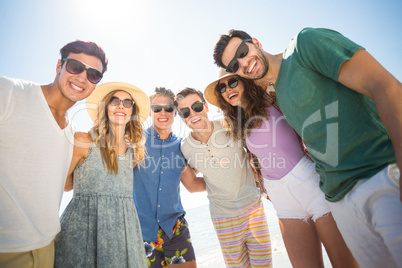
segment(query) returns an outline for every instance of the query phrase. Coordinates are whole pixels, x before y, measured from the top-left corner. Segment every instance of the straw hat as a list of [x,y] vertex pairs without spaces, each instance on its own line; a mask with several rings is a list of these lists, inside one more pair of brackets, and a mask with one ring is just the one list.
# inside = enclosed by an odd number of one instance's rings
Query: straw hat
[[140,123],[144,122],[148,116],[150,112],[150,104],[149,97],[142,90],[135,86],[128,83],[120,82],[109,82],[97,86],[90,96],[86,98],[86,105],[87,111],[93,122],[98,118],[98,107],[100,103],[107,94],[115,90],[120,90],[125,91],[130,94],[139,110],[137,113],[139,116]]
[[204,91],[204,96],[208,102],[220,108],[221,108],[218,101],[216,96],[215,95],[216,87],[220,79],[227,77],[234,76],[237,74],[233,73],[225,72],[227,71],[223,68],[219,68],[218,77],[218,79],[217,79],[208,85]]

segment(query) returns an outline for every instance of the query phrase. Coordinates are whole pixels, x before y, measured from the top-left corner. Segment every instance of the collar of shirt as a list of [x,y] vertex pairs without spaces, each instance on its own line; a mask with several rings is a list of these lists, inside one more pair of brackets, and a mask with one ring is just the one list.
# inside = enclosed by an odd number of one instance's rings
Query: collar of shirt
[[168,141],[168,142],[177,140],[176,134],[175,136],[172,131],[169,135],[169,137],[163,140],[160,137],[159,133],[151,126],[152,127],[150,127],[144,131],[144,136],[146,136],[146,138],[153,137],[155,139],[162,141]]

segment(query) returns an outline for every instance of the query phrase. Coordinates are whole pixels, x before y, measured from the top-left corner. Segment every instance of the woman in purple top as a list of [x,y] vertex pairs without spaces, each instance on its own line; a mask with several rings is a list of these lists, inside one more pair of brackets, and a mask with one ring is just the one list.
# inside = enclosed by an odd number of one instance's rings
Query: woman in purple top
[[299,137],[277,108],[267,101],[269,97],[265,91],[251,80],[244,79],[234,74],[230,74],[221,68],[219,78],[208,86],[205,91],[205,96],[208,102],[217,106],[222,110],[225,116],[224,121],[229,134],[235,139],[242,139],[250,152],[258,158],[260,171],[264,179],[264,185],[279,218],[282,235],[289,257],[293,267],[324,267],[321,246],[322,241],[333,267],[358,267],[351,253],[347,247],[338,229],[329,209],[324,194],[319,187],[320,176],[315,172],[315,165],[305,154]]

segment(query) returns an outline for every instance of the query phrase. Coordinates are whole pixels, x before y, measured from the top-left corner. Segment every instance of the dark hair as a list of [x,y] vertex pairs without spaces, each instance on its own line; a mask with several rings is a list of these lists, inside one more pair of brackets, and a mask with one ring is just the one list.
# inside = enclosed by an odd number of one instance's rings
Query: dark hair
[[260,127],[263,120],[267,120],[268,116],[265,108],[271,106],[264,100],[264,89],[261,87],[255,84],[253,80],[243,78],[238,76],[239,80],[243,83],[244,87],[243,95],[244,94],[243,100],[247,103],[245,109],[239,106],[233,106],[224,100],[221,94],[216,90],[214,91],[220,107],[225,116],[223,123],[224,128],[233,135],[234,140],[240,139],[244,141],[249,129],[256,127]]
[[169,89],[164,88],[166,87],[156,87],[154,93],[149,98],[151,103],[156,97],[161,96],[170,98],[174,103],[175,94]]
[[205,99],[202,92],[193,88],[186,87],[178,92],[175,97],[174,104],[177,108],[178,104],[178,102],[185,98],[187,96],[193,94],[195,94],[199,96],[204,103],[205,101]]
[[228,32],[228,34],[221,35],[219,39],[214,48],[213,56],[214,60],[214,63],[220,67],[224,68],[228,67],[226,66],[222,63],[222,56],[223,52],[232,38],[236,37],[242,39],[240,40],[251,39],[253,38],[246,32],[239,30],[235,30],[233,29]]
[[[99,58],[102,63],[103,68],[102,71],[102,75],[105,71],[106,73],[108,61],[106,57],[105,53],[101,47],[95,43],[90,41],[77,40],[69,43],[60,49],[61,59],[62,60],[64,59],[68,57],[70,53],[74,53],[77,54],[82,53]],[[62,61],[62,65],[64,62]]]

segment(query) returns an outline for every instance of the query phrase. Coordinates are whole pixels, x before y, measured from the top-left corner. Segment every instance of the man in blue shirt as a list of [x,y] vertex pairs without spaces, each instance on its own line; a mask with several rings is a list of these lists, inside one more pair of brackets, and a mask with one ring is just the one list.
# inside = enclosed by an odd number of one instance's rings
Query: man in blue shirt
[[152,126],[144,131],[145,144],[147,156],[144,163],[134,168],[134,198],[137,208],[141,226],[147,258],[151,268],[162,267],[169,264],[177,264],[182,268],[196,267],[194,250],[190,241],[190,236],[186,221],[184,217],[185,213],[181,203],[180,192],[180,180],[190,192],[205,191],[206,187],[203,179],[196,177],[194,171],[189,167],[180,150],[181,138],[177,138],[172,132],[172,124],[177,112],[173,104],[175,95],[171,90],[161,87],[155,89],[155,93],[150,96]]

